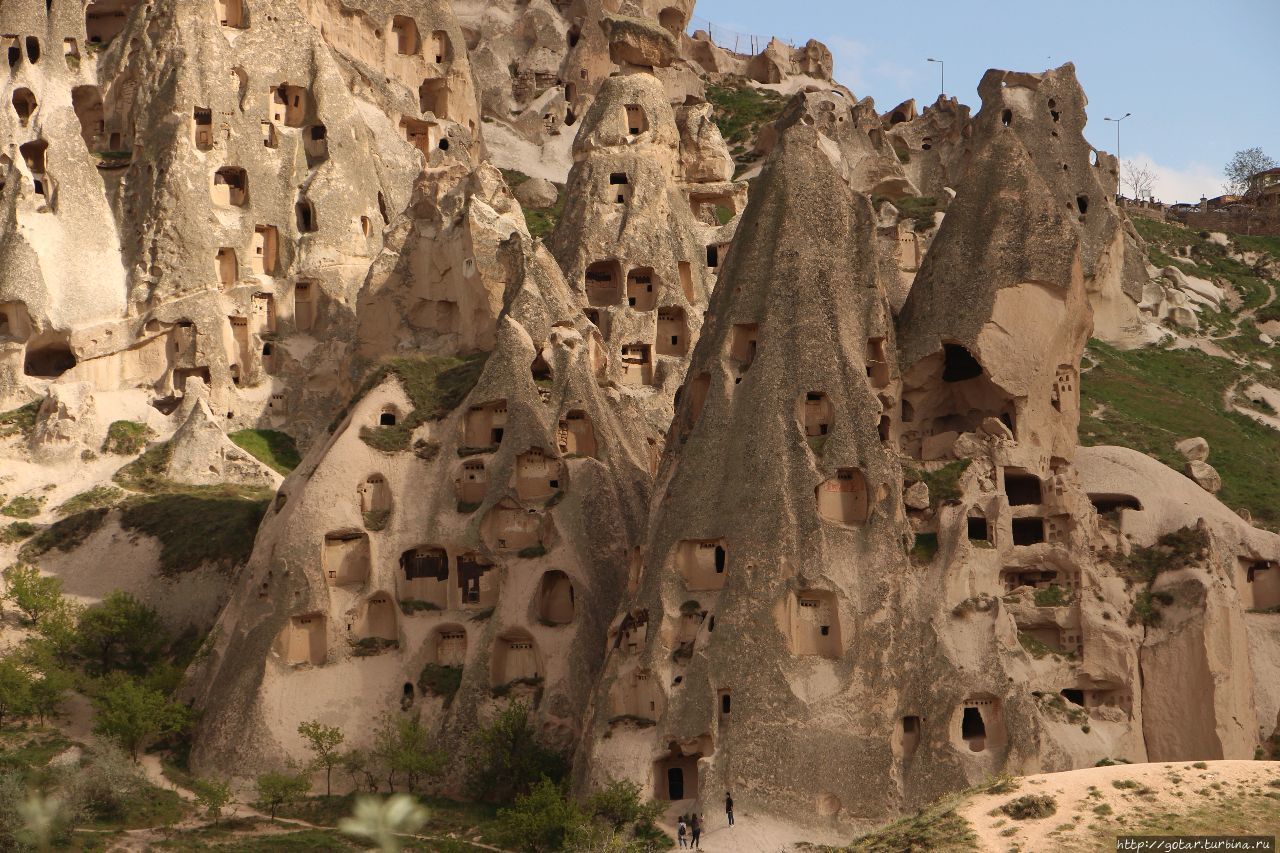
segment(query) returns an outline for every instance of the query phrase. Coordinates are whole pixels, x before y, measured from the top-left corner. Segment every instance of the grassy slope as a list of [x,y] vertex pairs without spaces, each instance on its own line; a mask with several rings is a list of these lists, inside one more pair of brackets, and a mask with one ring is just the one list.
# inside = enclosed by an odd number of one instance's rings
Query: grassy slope
[[273,430],[257,429],[244,429],[228,434],[231,441],[269,467],[281,474],[288,475],[300,462],[300,455],[293,437],[285,433]]
[[[1177,350],[1158,347],[1122,352],[1095,340],[1088,346],[1081,383],[1082,409],[1080,440],[1083,445],[1116,444],[1140,450],[1181,471],[1184,461],[1172,445],[1185,437],[1202,436],[1210,443],[1210,463],[1219,471],[1224,485],[1219,497],[1233,509],[1247,509],[1259,525],[1280,530],[1280,433],[1226,407],[1223,395],[1250,379],[1280,388],[1280,355],[1258,340],[1256,327],[1248,317],[1231,311],[1201,313],[1202,331],[1238,359],[1210,356],[1198,350]],[[1241,311],[1259,308],[1259,316],[1280,307],[1271,301],[1273,284],[1246,265],[1226,257],[1224,249],[1181,225],[1134,217],[1134,225],[1148,242],[1148,256],[1156,266],[1176,265],[1189,274],[1213,280],[1230,282],[1242,299]],[[1173,258],[1180,247],[1190,247],[1191,259]],[[1251,248],[1269,248],[1265,239]],[[1236,403],[1249,404],[1237,393]]]
[[723,85],[707,86],[707,100],[713,105],[713,118],[728,145],[740,172],[749,166],[756,159],[752,153],[761,128],[775,120],[787,103],[787,99],[769,90],[755,89],[747,80],[739,78],[726,81]]

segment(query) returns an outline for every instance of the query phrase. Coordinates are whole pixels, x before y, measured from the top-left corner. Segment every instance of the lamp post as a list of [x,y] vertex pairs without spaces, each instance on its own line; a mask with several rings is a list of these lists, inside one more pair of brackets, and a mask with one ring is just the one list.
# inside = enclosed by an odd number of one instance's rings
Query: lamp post
[[1122,196],[1120,176],[1121,171],[1120,138],[1120,123],[1132,115],[1130,112],[1127,112],[1117,120],[1109,117],[1104,117],[1104,121],[1114,122],[1116,127],[1117,135],[1116,154],[1118,166],[1117,167],[1117,197]]
[[931,63],[937,63],[940,65],[941,77],[940,96],[945,96],[945,63],[943,60],[932,58],[928,58],[927,61]]

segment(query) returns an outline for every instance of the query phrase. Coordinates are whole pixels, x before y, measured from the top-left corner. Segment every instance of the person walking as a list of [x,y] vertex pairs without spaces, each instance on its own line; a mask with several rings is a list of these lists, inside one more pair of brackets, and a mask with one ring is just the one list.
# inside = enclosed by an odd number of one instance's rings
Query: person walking
[[696,813],[692,816],[691,829],[692,836],[691,849],[700,849],[700,838],[702,830],[702,824],[700,816]]
[[677,827],[678,846],[682,849],[686,847],[687,826],[684,817],[680,816]]
[[728,824],[731,828],[734,824],[733,800],[730,793],[730,792],[726,791],[725,804],[725,808]]

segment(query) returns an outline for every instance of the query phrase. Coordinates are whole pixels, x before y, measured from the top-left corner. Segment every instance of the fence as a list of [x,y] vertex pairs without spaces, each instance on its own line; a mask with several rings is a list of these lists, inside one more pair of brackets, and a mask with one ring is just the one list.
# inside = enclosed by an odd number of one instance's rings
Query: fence
[[[706,19],[694,16],[690,19],[687,31],[691,34],[699,29],[708,33],[713,44],[737,54],[754,56],[763,51],[773,37],[741,33],[716,24]],[[783,39],[787,44],[794,48],[794,42]]]

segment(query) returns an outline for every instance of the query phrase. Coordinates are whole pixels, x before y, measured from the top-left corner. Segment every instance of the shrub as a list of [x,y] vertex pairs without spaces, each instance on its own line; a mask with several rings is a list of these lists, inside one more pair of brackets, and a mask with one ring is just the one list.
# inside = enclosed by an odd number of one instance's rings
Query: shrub
[[138,682],[123,673],[113,673],[93,701],[96,713],[94,732],[116,742],[136,761],[140,749],[153,738],[182,731],[190,724],[190,711],[186,706],[172,701],[162,693]]
[[430,663],[423,668],[417,683],[420,691],[443,697],[447,706],[451,702],[460,686],[463,672],[462,667],[446,666]]
[[557,784],[543,776],[527,794],[518,796],[513,807],[498,811],[496,833],[500,841],[510,848],[529,853],[553,853],[567,849],[567,840],[586,819],[574,802],[563,795]]
[[521,558],[530,559],[542,557],[547,553],[547,549],[542,544],[520,549],[517,553],[517,557]]
[[1005,803],[999,810],[1015,820],[1042,819],[1052,815],[1056,812],[1056,800],[1051,795],[1040,795],[1028,794]]
[[387,650],[398,646],[398,641],[377,637],[367,637],[350,641],[353,657],[369,657],[378,655]]
[[152,430],[144,424],[138,422],[125,420],[117,420],[110,424],[102,448],[104,452],[120,455],[131,456],[141,452],[145,447],[147,441],[153,435]]
[[1037,607],[1057,607],[1070,605],[1072,598],[1071,593],[1056,584],[1052,584],[1045,588],[1035,590],[1034,601]]
[[385,529],[389,521],[391,514],[391,509],[381,509],[366,511],[362,514],[364,525],[369,531],[381,531]]
[[439,606],[431,602],[414,599],[401,599],[399,602],[400,608],[405,615],[411,615],[418,612],[431,611],[437,611],[441,609]]
[[38,529],[35,525],[24,521],[15,521],[0,530],[0,545],[7,545],[16,543],[34,534]]
[[565,757],[539,743],[535,727],[529,719],[529,707],[521,702],[515,702],[490,722],[479,727],[470,735],[464,756],[468,787],[474,798],[501,803],[512,802],[516,796],[528,793],[543,776],[557,782],[567,771]]
[[939,545],[937,533],[918,533],[915,537],[914,544],[909,555],[917,562],[922,563],[931,562],[938,550]]
[[0,508],[0,514],[16,518],[30,518],[39,514],[45,501],[45,496],[18,496],[13,498],[6,504]]

